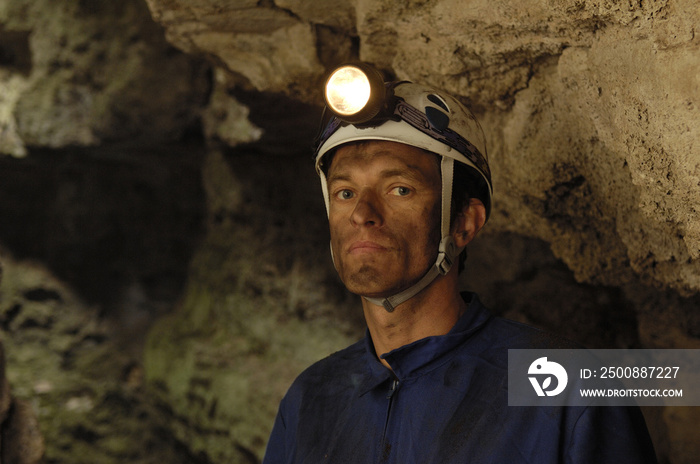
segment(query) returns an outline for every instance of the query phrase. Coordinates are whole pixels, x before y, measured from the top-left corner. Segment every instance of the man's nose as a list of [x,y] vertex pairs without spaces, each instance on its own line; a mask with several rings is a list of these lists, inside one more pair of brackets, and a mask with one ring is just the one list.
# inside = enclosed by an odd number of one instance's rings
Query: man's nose
[[351,222],[357,226],[379,226],[383,225],[383,218],[381,205],[376,193],[364,189],[363,191],[359,192],[356,204],[351,216]]

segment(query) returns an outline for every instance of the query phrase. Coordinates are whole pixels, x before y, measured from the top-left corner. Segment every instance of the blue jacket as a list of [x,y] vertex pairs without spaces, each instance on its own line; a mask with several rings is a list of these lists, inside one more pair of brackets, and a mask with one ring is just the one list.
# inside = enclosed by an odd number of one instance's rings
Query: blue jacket
[[492,316],[475,295],[465,294],[471,301],[465,314],[448,334],[419,340],[382,356],[392,366],[393,374],[380,363],[375,354],[369,334],[363,340],[314,364],[297,378],[281,403],[264,459],[264,464],[319,463],[345,464],[394,463],[398,464],[499,463],[615,463],[654,463],[656,459],[643,417],[637,408],[593,407],[509,407],[507,397],[507,364],[509,348],[572,348],[569,342],[524,325]]

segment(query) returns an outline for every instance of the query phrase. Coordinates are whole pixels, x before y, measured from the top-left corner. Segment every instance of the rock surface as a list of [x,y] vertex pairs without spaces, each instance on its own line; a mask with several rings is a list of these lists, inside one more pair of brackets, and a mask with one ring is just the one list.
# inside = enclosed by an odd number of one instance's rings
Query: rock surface
[[[0,463],[33,464],[40,464],[44,456],[45,446],[44,439],[39,429],[36,413],[31,405],[26,401],[13,397],[10,384],[6,374],[5,344],[0,343]],[[3,271],[3,266],[0,262],[0,284],[2,283]]]
[[[156,404],[143,390],[143,370],[138,356],[122,343],[114,325],[100,318],[97,308],[86,305],[61,281],[57,279],[44,267],[35,262],[16,260],[4,250],[0,250],[5,276],[0,283],[0,331],[4,346],[7,378],[12,389],[13,398],[2,428],[2,464],[66,463],[81,464],[105,464],[123,462],[142,464],[160,463],[191,464],[200,462],[174,438],[167,425],[170,416],[167,407]],[[2,395],[2,404],[7,405],[7,395]]]
[[[123,2],[50,0],[33,1],[17,0],[0,3],[0,46],[3,52],[0,67],[0,129],[0,151],[18,156],[26,155],[28,145],[57,148],[68,146],[93,146],[109,140],[143,139],[154,140],[176,138],[196,121],[198,105],[206,101],[207,85],[204,65],[176,52],[164,39],[162,31],[149,17],[142,1],[132,0]],[[142,95],[150,95],[148,101],[142,99]]]

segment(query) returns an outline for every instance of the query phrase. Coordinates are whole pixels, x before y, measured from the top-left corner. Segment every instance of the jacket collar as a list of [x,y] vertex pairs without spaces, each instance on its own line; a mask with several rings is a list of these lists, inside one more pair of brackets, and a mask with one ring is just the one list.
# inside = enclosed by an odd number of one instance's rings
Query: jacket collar
[[392,367],[393,372],[382,365],[375,353],[371,337],[367,329],[365,339],[365,348],[368,367],[365,380],[360,386],[359,393],[361,395],[391,379],[396,379],[400,381],[420,376],[438,367],[449,360],[454,354],[455,348],[468,340],[494,316],[482,305],[476,294],[468,293],[463,293],[462,297],[468,305],[465,312],[450,331],[444,335],[428,337],[403,346],[380,356]]

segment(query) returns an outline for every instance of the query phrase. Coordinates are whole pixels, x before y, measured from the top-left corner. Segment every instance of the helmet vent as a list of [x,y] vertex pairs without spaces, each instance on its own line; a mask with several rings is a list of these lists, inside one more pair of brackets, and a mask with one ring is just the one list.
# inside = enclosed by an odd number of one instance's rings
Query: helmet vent
[[433,107],[427,106],[429,107],[425,107],[425,113],[430,124],[434,128],[440,131],[444,131],[449,125],[450,120],[449,116],[438,109]]
[[445,111],[450,112],[450,111],[448,107],[444,100],[438,96],[434,94],[429,94],[427,97],[428,100],[444,109]]

